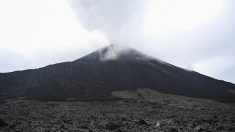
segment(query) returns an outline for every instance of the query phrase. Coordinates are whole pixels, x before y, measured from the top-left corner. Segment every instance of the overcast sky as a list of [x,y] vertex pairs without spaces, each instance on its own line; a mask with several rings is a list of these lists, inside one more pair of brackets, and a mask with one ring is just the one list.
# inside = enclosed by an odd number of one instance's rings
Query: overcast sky
[[19,0],[0,0],[0,72],[7,72],[32,68],[37,68],[55,63],[74,60],[111,43],[128,46],[136,49],[144,53],[184,68],[197,71],[210,76],[235,83],[235,0]]

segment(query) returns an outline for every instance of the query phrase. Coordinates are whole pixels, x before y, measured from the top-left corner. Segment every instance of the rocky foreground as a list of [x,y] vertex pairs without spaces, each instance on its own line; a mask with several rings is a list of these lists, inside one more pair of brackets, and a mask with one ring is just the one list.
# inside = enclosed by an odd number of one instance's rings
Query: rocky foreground
[[235,132],[235,104],[225,104],[203,99],[196,99],[180,96],[174,96],[159,94],[158,98],[150,101],[146,100],[142,96],[142,99],[125,99],[109,101],[72,102],[45,102],[19,99],[17,100],[6,100],[0,104],[0,131],[30,131],[35,132],[54,131],[58,132],[60,131],[97,132],[101,131],[104,132],[112,131],[119,132],[134,132],[139,131],[154,132],[158,131],[175,132],[179,131],[181,132],[196,131],[200,132],[205,131],[216,131]]

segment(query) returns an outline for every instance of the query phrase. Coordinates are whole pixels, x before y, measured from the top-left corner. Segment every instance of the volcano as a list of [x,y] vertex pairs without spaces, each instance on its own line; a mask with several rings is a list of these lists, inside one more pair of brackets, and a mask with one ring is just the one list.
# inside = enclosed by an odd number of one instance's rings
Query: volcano
[[0,73],[0,95],[1,99],[22,97],[30,99],[43,100],[65,100],[69,98],[82,101],[87,100],[113,99],[111,93],[114,91],[134,91],[140,88],[146,88],[168,94],[180,95],[197,98],[202,98],[209,99],[221,102],[234,103],[235,101],[235,84],[212,78],[194,71],[190,71],[173,65],[158,59],[146,55],[134,49],[128,48],[124,48],[120,46],[110,45],[89,54],[81,58],[71,62],[65,62],[47,66],[42,68],[11,72],[12,73]]

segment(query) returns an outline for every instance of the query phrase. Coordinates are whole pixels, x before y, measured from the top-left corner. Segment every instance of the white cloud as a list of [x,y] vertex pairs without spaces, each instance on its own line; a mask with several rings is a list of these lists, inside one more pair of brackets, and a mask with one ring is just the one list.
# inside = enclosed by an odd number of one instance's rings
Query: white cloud
[[224,6],[223,4],[224,4],[223,0],[176,0],[178,1],[172,0],[150,0],[150,2],[148,2],[148,10],[145,17],[145,22],[144,24],[146,32],[150,34],[162,35],[174,31],[182,31],[192,30],[199,27],[203,26],[208,23],[212,19],[220,14]]
[[[82,27],[67,1],[63,0],[20,0],[22,1],[14,0],[9,0],[5,1],[0,1],[0,50],[5,49],[11,51],[13,50],[21,55],[27,56],[27,60],[23,59],[26,62],[19,62],[15,64],[13,60],[9,60],[7,56],[4,57],[8,60],[7,64],[2,62],[1,66],[5,65],[2,71],[18,70],[18,69],[14,69],[16,64],[17,65],[24,65],[20,63],[26,63],[27,66],[19,68],[20,69],[33,68],[50,64],[58,62],[71,60],[76,59],[82,55],[93,50],[97,48],[108,44],[106,37],[101,33],[97,31],[88,31]],[[94,47],[94,43],[96,44]]]

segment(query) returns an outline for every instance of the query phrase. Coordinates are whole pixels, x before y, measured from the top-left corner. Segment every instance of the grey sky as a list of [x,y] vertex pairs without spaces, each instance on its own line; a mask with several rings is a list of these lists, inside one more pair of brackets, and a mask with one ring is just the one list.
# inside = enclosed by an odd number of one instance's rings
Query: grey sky
[[[0,41],[0,72],[5,72],[30,68],[36,68],[57,62],[74,60],[90,52],[110,43],[118,44],[132,47],[140,51],[178,66],[197,71],[210,76],[235,83],[235,40],[234,36],[235,30],[235,7],[235,2],[232,0],[214,0],[215,1],[223,1],[223,7],[220,12],[204,22],[192,23],[192,29],[188,30],[180,30],[185,27],[190,28],[183,24],[191,19],[179,18],[170,19],[171,15],[167,18],[163,17],[167,15],[167,13],[159,11],[161,17],[155,19],[158,26],[152,28],[150,33],[146,31],[145,22],[149,9],[153,4],[147,0],[56,0],[51,0],[50,3],[45,0],[36,8],[31,9],[33,14],[26,14],[24,18],[20,22],[24,23],[30,15],[35,15],[31,23],[36,23],[29,28],[36,28],[23,36],[24,40],[13,41],[5,40],[6,35],[0,31],[0,35],[5,41]],[[199,0],[201,3],[195,5],[195,10],[184,16],[189,17],[196,15],[191,20],[205,20],[210,15],[197,14],[197,12],[207,12],[206,8],[218,8],[209,5],[213,5],[213,0]],[[176,4],[176,8],[168,13],[175,12],[181,8],[187,12],[186,7],[193,6],[186,0],[180,0],[179,5]],[[0,19],[5,20],[7,24],[9,18],[0,13]],[[32,40],[25,45],[27,39],[26,35],[33,34],[38,33],[33,36],[29,36]],[[12,44],[11,48],[2,42],[15,43],[20,42],[17,46]],[[0,28],[6,27],[4,21],[0,23]],[[28,5],[35,4],[31,1],[24,0]],[[40,9],[44,8],[46,13],[41,15]],[[175,21],[176,27],[170,27],[175,22],[168,22],[172,20]],[[14,24],[18,22],[11,22],[16,26],[22,26],[22,24]],[[165,30],[167,26],[171,28],[171,31]],[[160,6],[156,5],[156,8],[160,8],[162,3],[160,1]],[[34,45],[30,48],[24,48],[30,45]],[[45,10],[45,6],[52,7]],[[161,22],[168,24],[161,26]],[[191,3],[198,1],[196,0],[191,0]],[[51,13],[53,17],[46,16]],[[22,27],[28,28],[27,24]],[[44,21],[50,23],[45,25]],[[20,34],[20,29],[16,29]],[[17,7],[13,8],[8,7],[13,10]],[[45,35],[46,31],[50,33]],[[36,36],[42,36],[40,39]],[[170,6],[175,7],[172,3]],[[22,50],[20,47],[22,44]],[[4,5],[9,6],[10,4]]]

